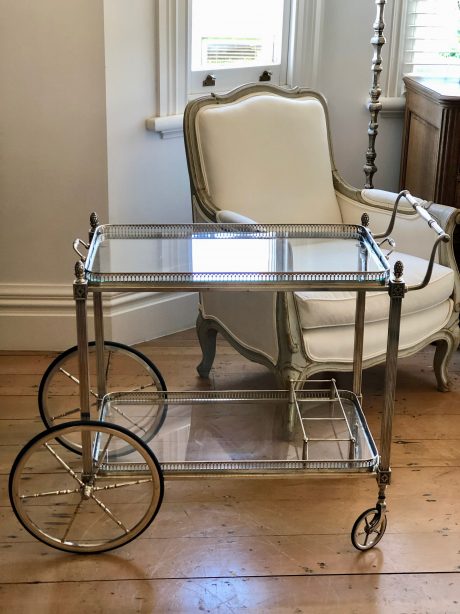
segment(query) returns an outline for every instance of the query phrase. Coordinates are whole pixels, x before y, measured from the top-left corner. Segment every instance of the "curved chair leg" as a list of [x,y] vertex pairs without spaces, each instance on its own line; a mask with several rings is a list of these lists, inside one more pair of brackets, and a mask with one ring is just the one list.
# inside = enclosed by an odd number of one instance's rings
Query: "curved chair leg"
[[[303,376],[302,372],[296,369],[291,365],[286,365],[283,367],[278,367],[276,374],[278,386],[281,390],[290,390],[292,385],[295,391],[301,388],[303,384],[302,376]],[[287,410],[284,416],[284,424],[285,434],[290,441],[294,437],[297,421],[297,411],[293,401],[288,404]]]
[[196,323],[197,336],[200,344],[203,356],[202,360],[197,367],[198,374],[204,378],[208,378],[215,357],[216,349],[216,343],[217,329],[212,325],[212,321],[202,317],[201,313],[199,313]]
[[437,383],[438,390],[442,392],[446,392],[450,390],[450,380],[448,374],[448,367],[454,348],[454,344],[448,339],[441,339],[436,342],[436,347],[433,365]]

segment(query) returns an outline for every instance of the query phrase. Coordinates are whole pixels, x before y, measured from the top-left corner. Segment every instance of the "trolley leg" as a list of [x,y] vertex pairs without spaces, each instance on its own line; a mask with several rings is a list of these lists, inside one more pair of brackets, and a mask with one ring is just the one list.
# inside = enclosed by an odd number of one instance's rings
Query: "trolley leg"
[[98,402],[101,403],[103,398],[107,391],[106,388],[106,378],[104,360],[104,337],[103,312],[102,293],[98,292],[93,292],[94,323],[95,332],[96,354],[97,376]]
[[362,363],[363,351],[364,329],[365,306],[366,294],[364,291],[358,291],[356,296],[355,329],[353,364],[353,391],[360,401],[362,397]]
[[[82,261],[78,261],[75,266],[75,270],[76,278],[74,282],[73,289],[76,308],[77,337],[79,360],[80,403],[82,420],[90,420],[89,380],[88,338],[87,331],[87,299],[88,291],[87,282],[84,277],[84,265]],[[82,434],[82,443],[83,481],[89,480],[92,473],[92,450],[91,433],[85,430]]]
[[387,356],[385,372],[384,404],[381,428],[380,453],[380,463],[377,477],[379,492],[377,506],[384,514],[386,510],[385,497],[386,487],[390,484],[391,478],[390,457],[391,453],[392,431],[397,370],[398,351],[402,302],[405,292],[405,284],[401,277],[403,271],[401,262],[395,264],[395,279],[390,282],[389,290],[390,300],[387,347]]
[[387,523],[385,493],[391,477],[390,460],[396,381],[401,309],[406,288],[402,276],[403,268],[402,263],[398,261],[395,265],[394,276],[389,285],[390,306],[388,328],[387,350],[385,374],[383,415],[381,428],[380,461],[377,473],[378,491],[378,498],[375,508],[368,509],[360,515],[353,525],[351,536],[353,545],[358,549],[363,551],[374,547],[380,540],[385,532]]
[[392,426],[394,411],[394,401],[396,384],[400,321],[402,302],[405,292],[405,284],[402,279],[403,265],[398,261],[395,265],[395,279],[391,281],[389,286],[390,306],[388,329],[387,352],[385,374],[384,400],[383,415],[381,427],[381,432],[379,478],[379,484],[389,483],[390,475],[390,459],[392,432]]

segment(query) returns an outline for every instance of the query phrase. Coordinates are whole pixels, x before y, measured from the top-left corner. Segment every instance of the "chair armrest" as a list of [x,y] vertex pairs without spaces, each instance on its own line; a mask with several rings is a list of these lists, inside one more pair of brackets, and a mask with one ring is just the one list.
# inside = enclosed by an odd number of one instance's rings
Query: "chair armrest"
[[[452,237],[456,226],[460,221],[460,210],[452,207],[432,202],[426,204],[426,209],[429,213],[438,223],[444,231]],[[375,207],[388,209],[392,212],[394,203],[398,195],[394,192],[372,189],[363,189],[361,192],[361,198],[363,203],[370,207]],[[415,214],[413,208],[402,200],[399,205],[398,211],[401,215],[401,219],[408,215]],[[415,198],[421,204],[427,202],[422,199]]]
[[[372,189],[354,190],[349,188],[345,190],[336,185],[336,194],[344,223],[361,223],[361,216],[364,212],[368,213],[370,220],[369,227],[374,234],[379,234],[386,231],[393,211],[393,206],[397,196],[394,192]],[[396,241],[398,250],[425,258],[429,257],[434,240],[433,234],[427,225],[424,219],[420,217],[410,204],[401,199],[399,206],[394,229],[391,234]],[[455,228],[460,222],[460,210],[455,208],[435,203],[429,203],[427,210],[445,232],[450,235],[451,241],[447,245],[447,253],[453,255],[452,239]],[[445,258],[444,250],[440,249],[439,263],[452,266]],[[425,201],[417,199],[421,204]]]
[[[385,231],[389,224],[397,194],[392,192],[373,189],[356,190],[341,181],[337,181],[335,186],[337,199],[341,210],[343,222],[357,224],[361,223],[361,216],[364,212],[368,213],[370,220],[369,226],[372,232],[377,234]],[[396,250],[428,259],[435,239],[433,233],[425,222],[408,203],[404,203],[402,198],[396,218],[396,223],[391,235],[396,240]],[[437,261],[441,264],[453,269],[455,274],[454,299],[457,311],[460,306],[460,278],[458,266],[454,255],[453,238],[455,228],[460,222],[460,210],[452,207],[436,203],[430,203],[427,207],[428,211],[446,233],[450,235],[450,242],[440,244]]]
[[257,224],[257,222],[249,217],[245,216],[233,211],[229,210],[220,210],[216,212],[216,218],[217,222],[224,223],[252,224]]

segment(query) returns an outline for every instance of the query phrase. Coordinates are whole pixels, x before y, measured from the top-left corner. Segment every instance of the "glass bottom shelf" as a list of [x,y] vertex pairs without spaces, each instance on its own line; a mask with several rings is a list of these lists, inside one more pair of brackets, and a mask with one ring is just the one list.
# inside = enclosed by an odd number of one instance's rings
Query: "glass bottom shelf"
[[[101,419],[124,426],[144,439],[157,458],[165,475],[170,474],[226,474],[267,475],[304,472],[374,472],[378,464],[378,453],[357,398],[352,392],[336,389],[334,380],[318,381],[307,380],[301,391],[204,391],[182,392],[120,392],[108,394],[104,399]],[[103,470],[116,472],[143,471],[134,463],[130,463],[129,452],[112,458],[107,458]],[[153,420],[160,424],[154,435],[149,434],[149,423]]]

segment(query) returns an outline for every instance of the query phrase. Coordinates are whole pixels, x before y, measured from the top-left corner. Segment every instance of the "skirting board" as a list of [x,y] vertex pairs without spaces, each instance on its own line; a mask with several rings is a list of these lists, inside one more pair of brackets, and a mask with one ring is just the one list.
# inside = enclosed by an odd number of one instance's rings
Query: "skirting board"
[[[9,284],[0,287],[0,350],[17,351],[59,351],[76,344],[75,304],[69,291],[69,285],[46,287],[35,285],[21,285]],[[130,345],[194,327],[198,310],[198,295],[194,293],[144,293],[128,294],[103,294],[105,337]],[[93,322],[90,296],[88,303],[88,337],[93,338]]]

